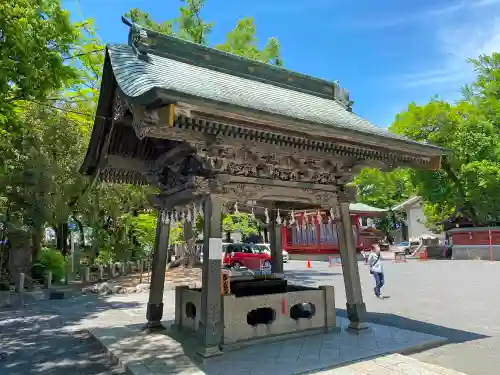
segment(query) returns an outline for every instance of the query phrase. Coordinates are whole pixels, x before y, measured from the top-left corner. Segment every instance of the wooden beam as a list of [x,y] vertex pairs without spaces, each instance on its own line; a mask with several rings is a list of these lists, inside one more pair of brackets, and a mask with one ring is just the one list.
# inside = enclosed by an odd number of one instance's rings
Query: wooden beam
[[437,171],[441,169],[441,165],[442,157],[440,156],[435,156],[430,158],[430,161],[427,169],[431,171]]
[[315,138],[321,141],[327,140],[336,142],[341,141],[372,147],[387,152],[396,150],[405,154],[424,156],[447,154],[445,150],[402,140],[365,133],[361,131],[335,127],[328,125],[314,124],[301,120],[278,115],[269,114],[254,110],[195,98],[177,93],[169,92],[158,92],[159,98],[164,97],[166,101],[176,101],[182,103],[184,107],[190,108],[192,117],[210,119],[214,120],[218,118],[224,123],[229,121],[235,124],[247,123],[252,129],[261,128],[262,130],[272,128],[283,131],[287,134],[296,134],[301,137]]
[[151,170],[152,163],[148,161],[116,155],[107,155],[104,161],[103,167],[106,167],[112,169],[127,171],[132,171],[136,172],[143,173],[147,172]]
[[168,106],[169,112],[168,123],[170,127],[173,127],[175,120],[175,105],[173,104],[169,104]]
[[275,187],[279,187],[301,189],[309,189],[320,192],[336,192],[339,188],[335,185],[323,185],[304,182],[284,181],[277,180],[273,179],[237,176],[225,175],[218,175],[218,179],[224,179],[226,184],[228,183],[235,184],[260,185]]

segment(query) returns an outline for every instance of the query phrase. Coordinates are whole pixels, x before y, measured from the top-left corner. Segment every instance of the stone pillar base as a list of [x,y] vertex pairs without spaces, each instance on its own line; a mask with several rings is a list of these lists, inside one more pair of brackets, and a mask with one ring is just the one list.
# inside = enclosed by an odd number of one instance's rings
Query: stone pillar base
[[211,347],[201,347],[197,350],[196,354],[203,359],[210,358],[222,355],[224,353],[220,350],[220,346],[213,346]]
[[365,303],[361,303],[351,304],[347,303],[346,308],[347,314],[350,321],[349,328],[357,330],[360,330],[368,328],[365,322],[366,312],[366,307]]
[[162,318],[163,314],[163,303],[157,304],[148,303],[147,305],[147,309],[146,316],[148,322],[147,324],[147,328],[151,328],[150,329],[159,327],[163,327],[161,323]]

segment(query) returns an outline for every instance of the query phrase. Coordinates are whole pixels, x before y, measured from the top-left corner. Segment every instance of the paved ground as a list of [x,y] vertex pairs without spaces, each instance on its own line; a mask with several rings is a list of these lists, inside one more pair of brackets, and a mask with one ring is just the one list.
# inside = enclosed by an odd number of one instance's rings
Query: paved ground
[[[277,342],[263,343],[234,351],[228,351],[222,356],[207,360],[202,364],[195,360],[196,343],[192,337],[179,334],[178,330],[166,331],[162,334],[146,335],[141,332],[142,324],[117,322],[114,311],[103,312],[90,330],[93,335],[103,343],[114,356],[135,375],[164,375],[169,374],[188,375],[297,375],[307,373],[314,373],[337,366],[343,366],[354,361],[362,361],[390,354],[444,343],[443,338],[371,323],[368,329],[357,334],[346,329],[349,323],[348,318],[337,318],[338,331],[290,339]],[[353,369],[351,375],[379,375],[371,371],[358,372]],[[413,364],[406,363],[406,370],[412,369],[415,374],[420,369]],[[403,372],[391,372],[386,367],[387,375],[409,375]],[[391,367],[400,368],[405,364],[392,363]],[[168,326],[172,321],[165,320],[164,325]],[[364,365],[368,371],[370,363]],[[331,375],[338,375],[335,370]]]
[[[21,311],[8,309],[0,310],[0,374],[9,375],[115,375],[124,373],[108,359],[100,344],[90,338],[89,334],[78,330],[74,331],[69,329],[74,323],[79,321],[83,318],[92,319],[91,311],[101,311],[108,308],[114,308],[110,303],[89,300],[89,296],[78,299],[73,299],[65,307],[62,300],[53,305],[43,302],[36,306],[31,305]],[[114,304],[115,309],[133,307],[136,304]]]
[[[494,263],[475,261],[435,261],[421,262],[414,260],[405,263],[395,264],[384,260],[387,284],[383,291],[391,298],[383,300],[376,299],[372,294],[372,281],[367,269],[360,262],[360,273],[370,320],[378,323],[450,338],[453,343],[412,356],[420,360],[450,368],[472,375],[497,375],[500,367],[500,320],[497,315],[500,308],[500,277],[500,262]],[[100,351],[81,334],[68,332],[69,327],[83,328],[92,322],[96,312],[112,308],[126,319],[136,320],[145,314],[139,304],[147,299],[147,294],[118,296],[105,300],[96,300],[92,297],[81,297],[74,299],[50,303],[43,301],[38,309],[24,310],[23,316],[8,310],[0,312],[0,351],[8,352],[7,358],[3,359],[0,353],[0,375],[60,374],[79,374],[86,375],[109,374],[116,370]],[[285,265],[287,276],[296,283],[312,284],[328,284],[337,286],[336,299],[339,316],[344,314],[345,298],[341,268],[337,266],[330,267],[325,263],[312,261],[312,269],[307,269],[304,262],[292,261]],[[30,318],[31,320],[19,321],[16,316]]]
[[[382,291],[391,298],[382,300],[376,299],[373,295],[373,281],[367,269],[360,263],[360,273],[370,321],[449,338],[452,343],[412,356],[420,360],[473,375],[498,375],[500,366],[500,320],[498,311],[500,311],[500,262],[438,260],[424,261],[411,260],[406,263],[383,262],[386,275],[386,285]],[[291,262],[286,266],[288,279],[310,285],[325,284],[337,286],[336,304],[339,308],[338,314],[345,314],[345,294],[340,266],[329,267],[323,262],[312,262],[312,269],[306,269],[302,262]]]

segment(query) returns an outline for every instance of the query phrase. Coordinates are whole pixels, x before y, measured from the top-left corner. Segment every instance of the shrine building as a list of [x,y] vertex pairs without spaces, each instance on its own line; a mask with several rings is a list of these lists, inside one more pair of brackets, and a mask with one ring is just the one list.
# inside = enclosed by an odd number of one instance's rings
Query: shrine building
[[[157,233],[153,259],[149,300],[146,313],[147,329],[153,331],[163,328],[163,294],[170,226],[173,222],[183,221],[185,241],[191,246],[193,242],[192,224],[198,215],[204,218],[202,288],[178,287],[175,292],[175,327],[169,328],[192,333],[196,338],[198,354],[203,357],[219,355],[232,346],[247,345],[263,339],[281,340],[294,335],[312,334],[336,329],[334,286],[306,287],[288,283],[283,273],[282,246],[282,228],[292,220],[291,211],[320,210],[336,223],[335,229],[340,251],[347,303],[345,307],[352,329],[364,329],[366,308],[363,298],[356,254],[356,244],[349,205],[356,198],[347,184],[365,167],[388,169],[403,167],[439,170],[444,151],[437,147],[416,142],[373,125],[353,112],[348,92],[337,83],[315,78],[275,66],[247,59],[152,31],[123,19],[130,30],[128,44],[107,44],[98,106],[88,150],[80,171],[93,182],[121,183],[153,186],[158,192],[148,198],[157,211]],[[272,262],[271,275],[240,275],[231,271],[227,280],[221,264],[222,241],[221,214],[236,202],[241,209],[254,210],[264,222],[270,235]]]

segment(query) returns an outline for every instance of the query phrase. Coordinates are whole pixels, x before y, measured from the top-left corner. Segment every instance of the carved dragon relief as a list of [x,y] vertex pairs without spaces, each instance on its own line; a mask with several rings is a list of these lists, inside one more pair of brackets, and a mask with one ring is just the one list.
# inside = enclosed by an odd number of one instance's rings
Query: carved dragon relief
[[238,176],[253,178],[265,178],[282,181],[290,181],[329,185],[336,184],[340,181],[344,184],[344,177],[351,179],[356,174],[353,170],[358,162],[349,159],[339,160],[329,159],[327,154],[324,158],[310,158],[303,156],[297,156],[277,150],[267,150],[257,145],[238,147],[231,145],[223,145],[218,142],[201,144],[197,143],[192,144],[196,149],[197,156],[207,161],[215,172]]

